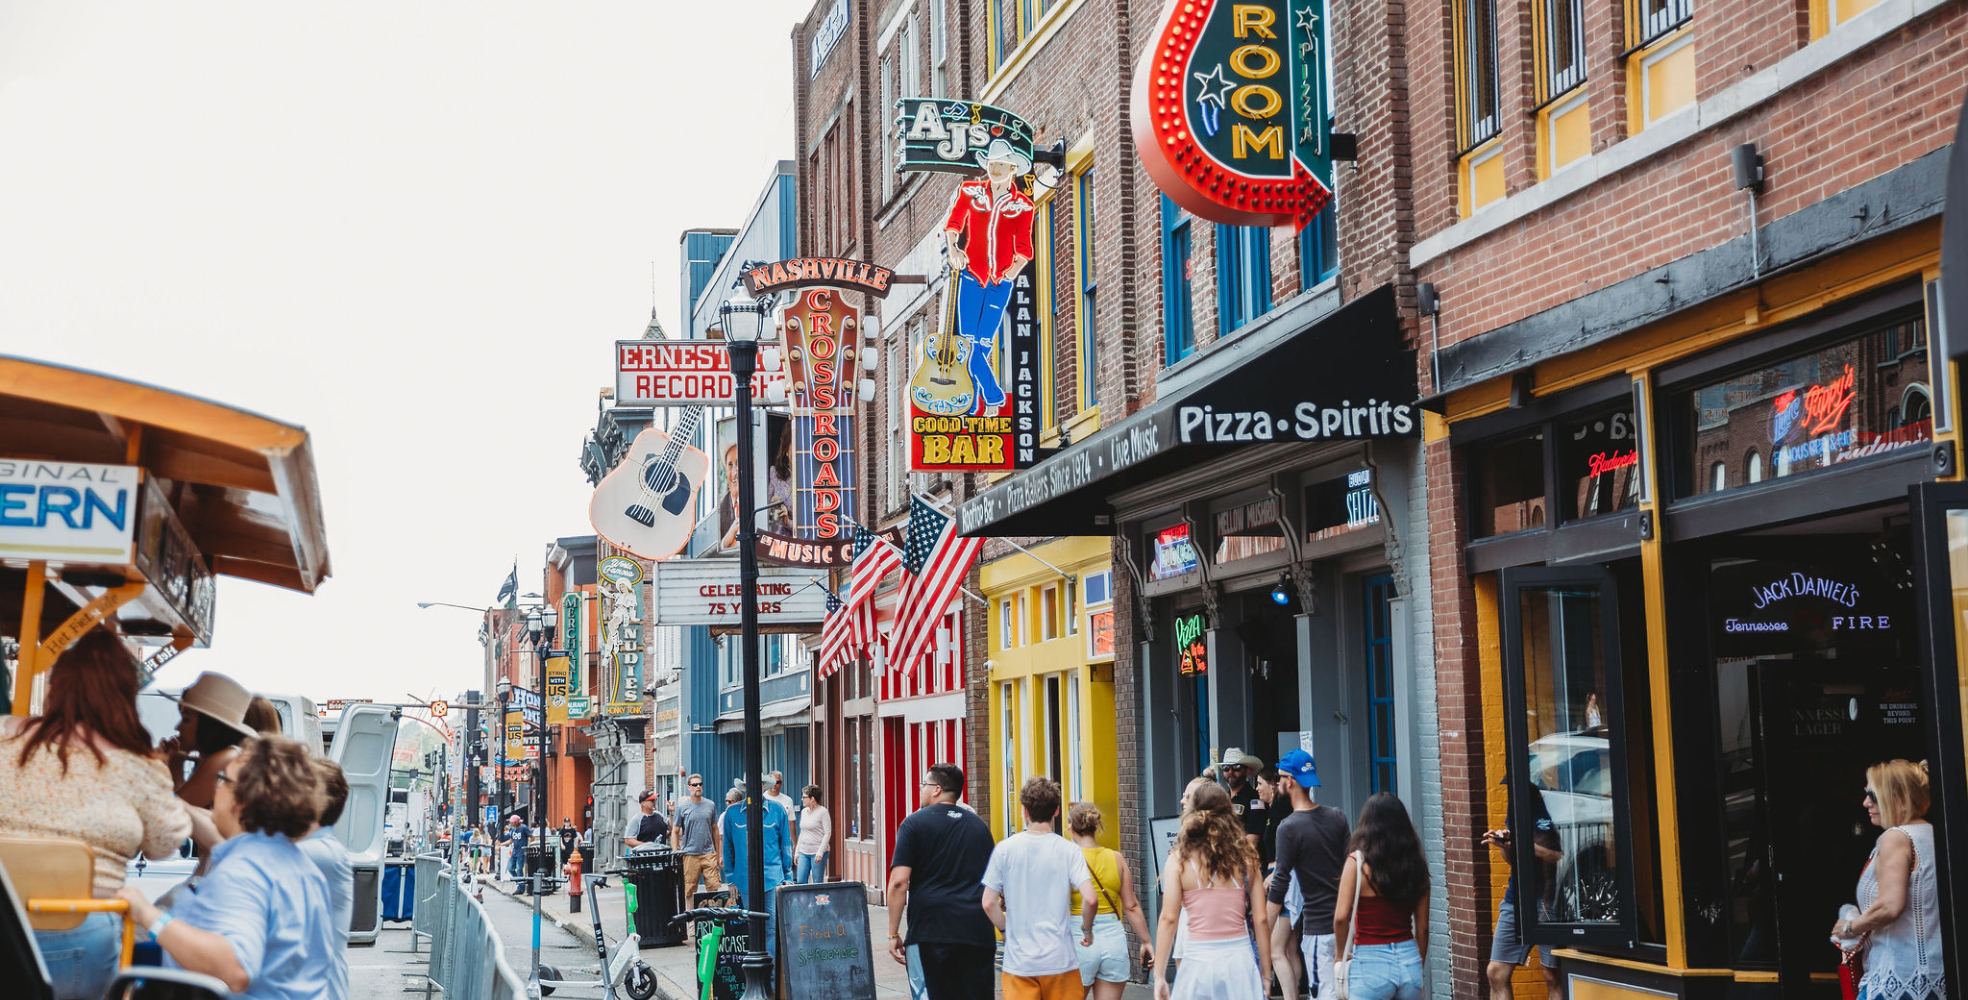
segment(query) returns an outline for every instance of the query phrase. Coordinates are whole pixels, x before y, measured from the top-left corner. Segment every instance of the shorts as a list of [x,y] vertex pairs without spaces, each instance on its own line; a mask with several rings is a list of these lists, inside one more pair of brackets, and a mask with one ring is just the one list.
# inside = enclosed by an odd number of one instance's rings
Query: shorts
[[1314,935],[1303,935],[1300,940],[1301,952],[1305,967],[1309,994],[1313,1000],[1333,997],[1335,940],[1332,934]]
[[1097,914],[1093,930],[1093,943],[1091,947],[1078,944],[1079,938],[1075,937],[1075,945],[1080,962],[1080,978],[1083,986],[1091,986],[1097,979],[1109,982],[1128,982],[1131,976],[1131,964],[1124,927],[1117,914]]
[[[919,956],[924,989],[929,1000],[993,1000],[994,984],[995,945],[971,945],[930,942],[921,942],[909,949]],[[1064,975],[1073,978],[1075,991],[1081,989],[1077,982],[1077,975],[1070,972]]]
[[1422,1000],[1422,963],[1416,941],[1408,940],[1385,944],[1356,946],[1349,976],[1349,999],[1354,1000]]
[[1040,976],[1019,976],[1008,973],[1001,974],[1003,1000],[1083,1000],[1086,988],[1081,984],[1079,973],[1070,970],[1062,973]]
[[[1525,965],[1531,947],[1520,939],[1513,898],[1507,896],[1500,905],[1489,958],[1491,962],[1499,962],[1515,966]],[[1553,965],[1548,952],[1539,945],[1538,950],[1541,963],[1547,966]]]

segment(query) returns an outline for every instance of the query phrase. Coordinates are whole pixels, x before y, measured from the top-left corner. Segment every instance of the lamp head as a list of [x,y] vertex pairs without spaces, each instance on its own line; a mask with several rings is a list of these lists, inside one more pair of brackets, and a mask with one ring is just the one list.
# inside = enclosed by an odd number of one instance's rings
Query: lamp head
[[1286,606],[1291,602],[1292,597],[1290,588],[1291,580],[1290,574],[1288,572],[1281,575],[1277,583],[1271,591],[1270,596],[1275,605]]
[[558,611],[550,605],[542,613],[541,617],[544,628],[549,631],[553,631],[557,628],[558,620]]
[[718,310],[726,342],[758,342],[762,336],[766,310],[764,305],[741,290],[722,304]]

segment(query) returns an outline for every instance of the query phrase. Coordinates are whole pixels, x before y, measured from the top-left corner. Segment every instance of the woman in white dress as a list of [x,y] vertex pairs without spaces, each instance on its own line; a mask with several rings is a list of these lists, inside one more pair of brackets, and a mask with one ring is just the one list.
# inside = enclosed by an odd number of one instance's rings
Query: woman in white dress
[[1190,808],[1163,876],[1165,896],[1156,934],[1156,966],[1165,968],[1171,958],[1179,923],[1188,926],[1182,964],[1172,995],[1165,979],[1156,976],[1156,1000],[1253,1000],[1263,1000],[1271,973],[1270,930],[1259,860],[1231,806],[1228,793],[1213,783],[1191,788]]
[[1862,1000],[1942,1000],[1946,995],[1935,862],[1934,827],[1923,818],[1931,801],[1925,764],[1895,759],[1867,768],[1864,804],[1874,825],[1884,828],[1857,885],[1858,916],[1836,923],[1832,936],[1859,943],[1845,951],[1849,959],[1856,953],[1863,967],[1856,994]]

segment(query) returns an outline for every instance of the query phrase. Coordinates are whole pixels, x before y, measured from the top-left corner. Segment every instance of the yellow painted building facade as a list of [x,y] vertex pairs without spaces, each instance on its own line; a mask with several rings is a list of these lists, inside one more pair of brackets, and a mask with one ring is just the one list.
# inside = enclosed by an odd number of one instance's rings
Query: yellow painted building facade
[[1116,614],[1110,539],[1068,536],[984,564],[980,573],[982,595],[988,602],[989,773],[993,784],[989,822],[999,839],[1023,827],[1017,792],[1027,778],[1042,774],[1060,781],[1065,802],[1091,801],[1101,809],[1107,824],[1100,838],[1106,846],[1119,848],[1118,758],[1116,753],[1113,628]]

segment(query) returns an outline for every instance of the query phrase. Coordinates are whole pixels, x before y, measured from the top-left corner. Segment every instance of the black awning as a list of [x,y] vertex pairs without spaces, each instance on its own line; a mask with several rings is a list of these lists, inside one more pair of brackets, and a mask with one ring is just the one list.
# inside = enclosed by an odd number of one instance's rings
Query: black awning
[[1227,362],[1208,379],[1171,394],[996,485],[959,507],[959,530],[968,535],[1001,536],[1111,535],[1110,497],[1118,491],[1188,467],[1232,449],[1281,443],[1418,436],[1420,428],[1415,351],[1402,346],[1392,286],[1382,286],[1292,333],[1265,343],[1241,338],[1220,348]]

